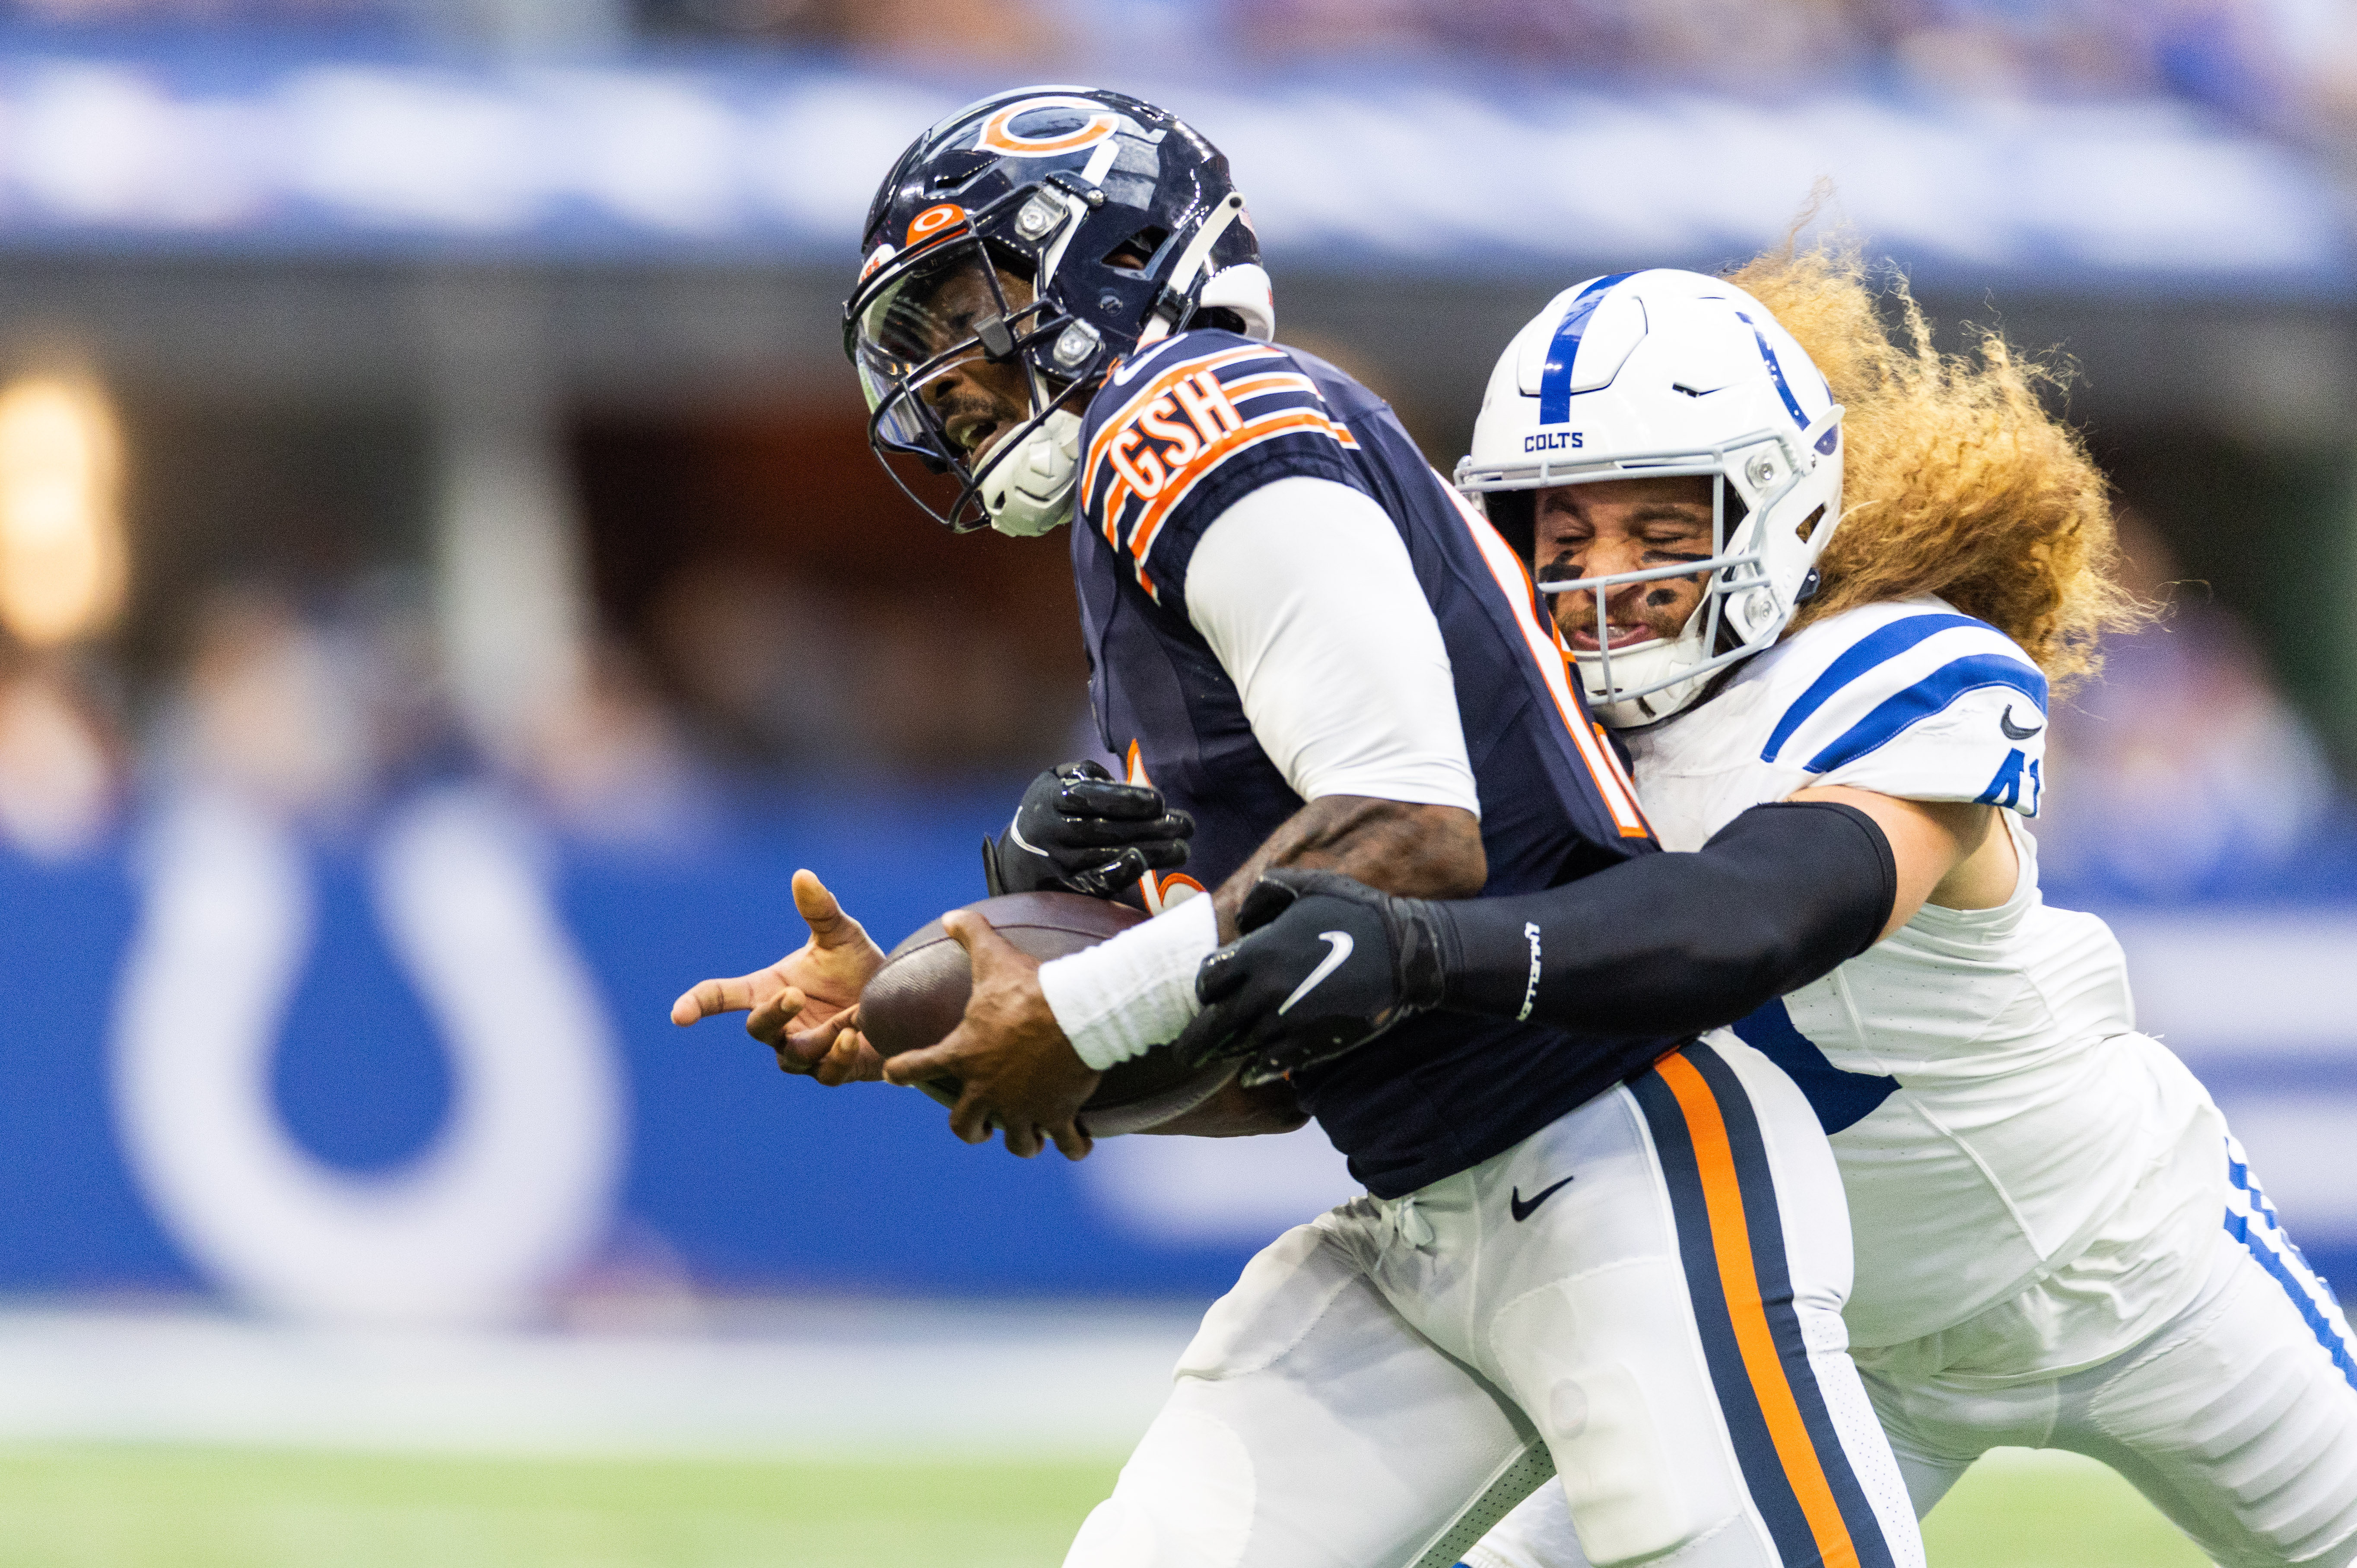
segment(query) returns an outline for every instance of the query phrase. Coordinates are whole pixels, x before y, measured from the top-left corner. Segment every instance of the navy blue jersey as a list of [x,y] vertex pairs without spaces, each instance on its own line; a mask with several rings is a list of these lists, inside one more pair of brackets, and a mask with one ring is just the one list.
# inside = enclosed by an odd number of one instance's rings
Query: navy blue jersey
[[[1480,805],[1491,893],[1534,892],[1655,848],[1620,762],[1586,714],[1522,563],[1425,461],[1386,405],[1340,371],[1308,354],[1214,330],[1186,333],[1138,354],[1099,391],[1086,413],[1073,553],[1097,717],[1106,746],[1197,821],[1187,876],[1148,878],[1148,905],[1157,908],[1173,885],[1211,888],[1238,869],[1303,802],[1254,737],[1238,690],[1189,618],[1188,566],[1201,532],[1243,495],[1282,478],[1314,476],[1372,496],[1397,526],[1443,636]],[[1542,1027],[1438,1015],[1410,1021],[1366,1047],[1297,1079],[1300,1100],[1350,1159],[1353,1175],[1380,1197],[1403,1194],[1480,1162],[1609,1087],[1626,1069],[1627,1051],[1597,1051]]]

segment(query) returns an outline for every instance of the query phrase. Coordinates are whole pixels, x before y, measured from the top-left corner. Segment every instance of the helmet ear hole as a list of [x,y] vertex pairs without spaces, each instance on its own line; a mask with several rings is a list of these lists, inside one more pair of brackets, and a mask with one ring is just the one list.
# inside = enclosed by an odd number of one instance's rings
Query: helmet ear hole
[[1102,264],[1123,271],[1143,273],[1150,270],[1153,260],[1169,239],[1168,230],[1157,225],[1147,225],[1116,244],[1102,258]]

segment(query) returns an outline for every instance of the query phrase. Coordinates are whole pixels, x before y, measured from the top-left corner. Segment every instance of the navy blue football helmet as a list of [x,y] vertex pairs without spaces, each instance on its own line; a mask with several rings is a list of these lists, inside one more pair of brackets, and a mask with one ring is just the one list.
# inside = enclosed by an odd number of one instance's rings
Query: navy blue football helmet
[[[995,94],[944,119],[904,152],[877,192],[863,233],[866,260],[844,317],[845,343],[870,405],[870,444],[913,501],[955,530],[988,525],[1016,535],[1045,532],[1070,517],[1082,407],[1108,370],[1143,345],[1205,321],[1266,340],[1274,332],[1273,306],[1255,237],[1222,153],[1178,118],[1123,93],[1080,87],[1037,87]],[[957,484],[929,485],[910,471],[912,462]]]

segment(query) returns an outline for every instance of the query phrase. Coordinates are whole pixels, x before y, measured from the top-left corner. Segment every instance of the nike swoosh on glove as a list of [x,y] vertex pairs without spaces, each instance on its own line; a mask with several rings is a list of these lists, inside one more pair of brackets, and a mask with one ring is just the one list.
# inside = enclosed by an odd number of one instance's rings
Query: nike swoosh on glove
[[1170,1047],[1189,1067],[1241,1058],[1240,1082],[1249,1089],[1340,1056],[1373,1039],[1405,1017],[1437,1005],[1442,994],[1443,969],[1438,927],[1427,903],[1384,895],[1350,877],[1331,872],[1282,869],[1266,872],[1248,892],[1238,918],[1244,936],[1210,955],[1199,969],[1196,986],[1203,1009]]
[[985,883],[990,895],[1062,890],[1109,899],[1137,882],[1148,870],[1172,870],[1186,864],[1195,824],[1189,813],[1168,810],[1158,789],[1117,781],[1097,762],[1060,763],[1036,778],[1027,789],[1006,832],[983,843]]

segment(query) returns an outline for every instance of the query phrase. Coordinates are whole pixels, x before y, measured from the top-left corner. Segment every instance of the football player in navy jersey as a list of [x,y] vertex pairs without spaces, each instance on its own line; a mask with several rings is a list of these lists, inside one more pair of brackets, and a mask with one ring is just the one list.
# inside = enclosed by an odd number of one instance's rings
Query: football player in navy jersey
[[[1030,536],[1069,523],[1099,730],[1128,777],[1194,824],[1185,876],[1147,875],[1148,921],[1081,954],[1036,964],[969,914],[949,917],[976,976],[965,1020],[941,1045],[881,1064],[892,1081],[958,1078],[957,1134],[1086,1154],[1079,1111],[1105,1068],[1174,1039],[1198,1010],[1194,978],[1265,867],[1336,869],[1394,894],[1536,893],[1657,851],[1626,776],[1569,685],[1563,650],[1513,551],[1426,464],[1387,406],[1329,364],[1275,344],[1270,285],[1222,156],[1168,113],[1113,92],[1053,87],[994,96],[941,122],[901,156],[872,208],[845,334],[870,400],[872,441],[914,498],[948,523]],[[1594,1563],[1920,1564],[1903,1488],[1841,1338],[1850,1243],[1831,1150],[1798,1088],[1752,1047],[1426,1015],[1340,1053],[1291,1060],[1278,1083],[1344,1153],[1369,1194],[1273,1244],[1207,1317],[1165,1410],[1067,1559],[1076,1568],[1151,1563],[1244,1568],[1450,1560],[1496,1513],[1556,1470]],[[813,879],[797,884],[814,941],[769,972],[691,991],[674,1018],[743,1007],[785,1063],[836,1080],[877,1072],[856,1031],[857,987],[878,956]],[[1729,1019],[1868,945],[1890,910],[1887,847],[1858,812],[1787,807],[1783,832],[1853,897],[1792,900],[1795,931]]]

